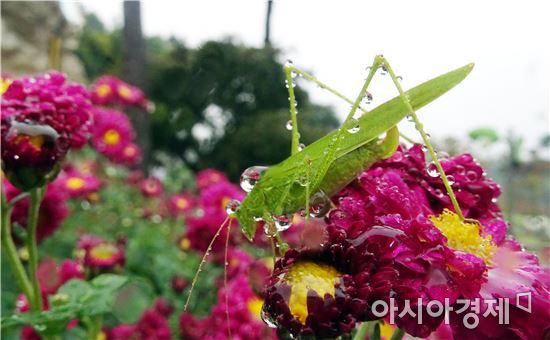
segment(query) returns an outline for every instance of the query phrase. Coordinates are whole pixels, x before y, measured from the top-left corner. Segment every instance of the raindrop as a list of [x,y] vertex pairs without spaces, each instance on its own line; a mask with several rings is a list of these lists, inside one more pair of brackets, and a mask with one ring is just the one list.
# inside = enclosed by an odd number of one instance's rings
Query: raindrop
[[262,166],[252,166],[243,171],[240,178],[240,185],[242,189],[246,192],[250,192],[256,184],[260,179],[262,174],[268,169],[268,167]]
[[452,175],[448,175],[447,178],[449,185],[453,186],[451,185],[455,184],[455,179]]
[[409,114],[409,115],[406,116],[407,120],[410,122],[414,122],[414,120],[413,116]]
[[275,224],[275,226],[278,232],[281,232],[286,230],[289,229],[292,224],[291,219],[291,218],[288,214],[284,214],[282,215],[273,215],[272,218]]
[[466,177],[471,181],[476,181],[478,179],[478,175],[477,172],[473,171],[474,170],[470,170],[466,172]]
[[326,215],[330,209],[330,202],[328,198],[324,192],[320,191],[313,195],[310,199],[310,216],[316,218],[320,218]]
[[301,151],[306,147],[305,144],[301,143],[298,145],[298,151]]
[[240,202],[238,200],[232,199],[234,200],[229,201],[227,205],[226,206],[226,212],[228,215],[232,215],[236,213],[238,210],[240,206]]
[[262,222],[264,221],[262,217],[260,216],[254,216],[253,218],[255,222]]
[[350,134],[354,134],[358,132],[359,132],[360,128],[359,121],[356,119],[353,118],[349,120],[348,126],[349,126],[347,130]]
[[386,67],[385,65],[381,65],[379,66],[380,74],[380,75],[384,76],[387,75],[388,72]]
[[298,74],[294,71],[291,71],[291,76],[292,78],[296,78]]
[[287,130],[292,131],[293,127],[293,125],[292,120],[288,120],[285,126]]
[[366,92],[363,97],[363,101],[367,104],[371,104],[373,99],[373,97],[371,93],[370,92]]
[[292,67],[293,65],[293,64],[292,60],[288,59],[285,61],[284,67]]
[[403,77],[401,76],[397,76],[396,78],[400,83],[403,79]]
[[427,169],[427,172],[429,176],[435,178],[439,176],[439,172],[435,164],[434,163],[430,163]]

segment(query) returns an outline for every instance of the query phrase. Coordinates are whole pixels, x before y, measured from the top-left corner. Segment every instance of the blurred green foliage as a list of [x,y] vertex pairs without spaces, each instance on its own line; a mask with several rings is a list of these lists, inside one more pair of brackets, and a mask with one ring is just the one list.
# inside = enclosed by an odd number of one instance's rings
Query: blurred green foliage
[[[243,169],[253,165],[277,163],[288,156],[290,149],[290,132],[285,129],[285,123],[289,118],[288,109],[289,103],[279,51],[272,48],[252,48],[230,41],[210,41],[195,49],[186,47],[180,40],[151,37],[146,40],[148,64],[147,73],[148,85],[145,90],[156,106],[155,112],[151,115],[153,152],[163,151],[167,154],[181,159],[193,170],[215,167],[225,172],[233,179],[237,179]],[[90,81],[105,73],[120,75],[121,67],[121,30],[108,31],[94,15],[88,15],[80,37],[77,54],[83,63]],[[339,123],[332,109],[313,104],[305,91],[297,86],[296,95],[298,103],[300,131],[303,143],[310,143],[337,127]]]

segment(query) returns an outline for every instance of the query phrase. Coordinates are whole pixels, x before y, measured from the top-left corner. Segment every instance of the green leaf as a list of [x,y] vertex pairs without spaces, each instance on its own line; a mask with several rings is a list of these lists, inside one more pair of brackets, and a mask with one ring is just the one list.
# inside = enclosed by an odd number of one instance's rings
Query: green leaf
[[103,274],[88,282],[74,279],[69,281],[59,288],[56,295],[66,295],[66,301],[62,304],[53,304],[50,310],[39,312],[18,313],[2,319],[1,329],[25,325],[30,325],[42,334],[47,335],[59,334],[63,331],[70,320],[77,319],[82,319],[86,317],[102,314],[111,310],[117,292],[128,281],[127,277],[111,274]]
[[[338,131],[333,131],[324,137],[311,144],[303,150],[272,167],[264,173],[261,179],[247,196],[240,207],[237,216],[243,232],[249,239],[253,239],[256,229],[256,224],[254,217],[270,214],[280,214],[284,212],[292,212],[305,205],[305,188],[296,181],[307,173],[315,174],[322,164],[324,152],[330,147]],[[342,178],[347,179],[350,175],[355,175],[358,165],[369,166],[377,160],[382,158],[388,147],[374,142],[378,136],[389,130],[402,120],[409,112],[401,97],[396,97],[364,115],[359,119],[360,130],[354,134],[349,134],[340,142],[336,155],[335,160],[329,169],[322,183],[316,188],[310,188],[310,194],[315,192]],[[406,92],[411,104],[415,111],[426,105],[451,89],[463,80],[471,71],[474,65],[469,64],[428,81]],[[350,165],[353,159],[359,159],[361,163]],[[330,192],[337,191],[338,187],[330,186]]]

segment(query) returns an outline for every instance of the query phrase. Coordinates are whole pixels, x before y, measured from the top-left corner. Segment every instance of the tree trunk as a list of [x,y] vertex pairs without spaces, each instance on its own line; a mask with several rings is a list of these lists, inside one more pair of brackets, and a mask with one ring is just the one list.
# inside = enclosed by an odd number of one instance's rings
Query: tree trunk
[[[123,80],[144,90],[146,89],[146,80],[145,69],[146,65],[145,50],[145,43],[142,32],[141,24],[140,1],[123,1],[124,21],[122,48],[123,65],[122,74]],[[151,140],[150,142],[150,127],[149,114],[141,109],[131,108],[128,112],[136,133],[136,141],[141,149],[143,157],[140,166],[142,170],[146,171],[150,160]]]
[[273,0],[268,0],[266,18],[265,33],[264,46],[266,47],[271,47],[270,34],[271,14],[272,10],[272,6]]

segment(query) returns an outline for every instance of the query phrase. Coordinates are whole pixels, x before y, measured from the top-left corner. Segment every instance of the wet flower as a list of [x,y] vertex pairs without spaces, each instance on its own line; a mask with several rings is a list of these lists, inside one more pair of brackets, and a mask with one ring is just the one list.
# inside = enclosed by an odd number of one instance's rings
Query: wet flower
[[144,179],[139,182],[139,187],[142,194],[147,197],[157,197],[161,195],[162,195],[164,188],[163,190],[163,185],[161,181],[157,178],[155,177],[149,177]]
[[[493,265],[489,268],[486,281],[482,284],[479,294],[481,298],[480,302],[479,325],[474,329],[469,329],[464,326],[463,319],[466,312],[459,314],[451,313],[451,324],[453,332],[455,338],[482,339],[544,339],[550,335],[550,277],[548,269],[540,266],[536,256],[525,251],[514,241],[506,241],[497,248],[492,258]],[[500,299],[509,299],[509,324],[501,324],[498,314],[505,313],[503,309],[494,314],[488,314],[488,300],[497,300]],[[523,297],[517,298],[519,292]]]
[[130,121],[126,114],[113,110],[96,108],[94,111],[94,126],[92,140],[93,147],[100,153],[112,160],[119,163],[123,163],[123,159],[125,159],[124,150],[133,140],[135,134]]
[[115,77],[108,75],[104,75],[97,79],[92,86],[91,90],[92,98],[94,104],[105,106],[112,105],[116,105],[137,106],[146,110],[150,109],[151,104],[140,89],[134,86],[130,85]]
[[408,298],[417,296],[412,288],[397,283],[397,272],[393,260],[397,247],[406,235],[402,232],[391,227],[374,227],[355,238],[349,238],[344,230],[333,227],[328,228],[329,239],[322,249],[310,250],[306,248],[299,250],[292,249],[286,252],[283,258],[278,260],[265,292],[264,319],[267,323],[277,327],[279,332],[283,334],[287,332],[295,336],[335,337],[349,332],[355,327],[357,322],[376,319],[369,310],[372,303],[378,300],[388,301],[390,293],[400,298]]
[[60,162],[71,148],[81,148],[87,140],[89,134],[91,119],[91,106],[86,89],[82,85],[66,83],[65,76],[57,72],[35,77],[28,77],[13,81],[2,95],[1,107],[2,167],[5,174],[15,186],[22,190],[27,191],[36,187],[43,186],[46,182],[54,179]]
[[[44,196],[39,209],[37,229],[37,239],[39,242],[56,231],[61,225],[64,219],[68,216],[69,212],[66,202],[67,197],[67,193],[64,186],[57,180],[47,185]],[[20,226],[26,228],[28,219],[29,199],[28,197],[16,203],[12,211],[11,218],[11,222]],[[2,183],[3,189],[8,200],[12,199],[22,192],[13,186],[5,179]]]
[[72,198],[78,198],[76,197],[85,198],[92,193],[96,193],[100,189],[101,185],[101,181],[96,176],[89,174],[84,174],[73,168],[68,168],[70,169],[65,170],[59,178],[59,180],[65,188],[69,197]]
[[196,181],[197,187],[201,190],[213,184],[218,183],[224,181],[228,181],[227,177],[221,172],[217,170],[213,169],[207,169],[198,172],[196,177]]

